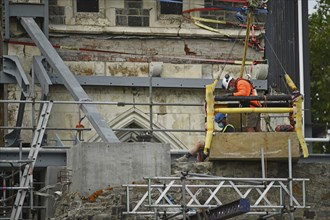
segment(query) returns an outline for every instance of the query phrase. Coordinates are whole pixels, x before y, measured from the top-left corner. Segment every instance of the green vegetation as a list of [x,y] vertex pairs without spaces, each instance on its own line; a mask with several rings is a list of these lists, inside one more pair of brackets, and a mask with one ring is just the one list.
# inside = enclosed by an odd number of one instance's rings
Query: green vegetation
[[[310,15],[309,20],[309,35],[310,57],[310,66],[311,82],[310,84],[311,88],[312,120],[313,124],[326,124],[329,130],[330,126],[330,15],[330,0],[318,0],[317,11]],[[315,153],[323,153],[326,147],[326,153],[330,154],[330,142],[326,143],[315,143],[313,146]]]

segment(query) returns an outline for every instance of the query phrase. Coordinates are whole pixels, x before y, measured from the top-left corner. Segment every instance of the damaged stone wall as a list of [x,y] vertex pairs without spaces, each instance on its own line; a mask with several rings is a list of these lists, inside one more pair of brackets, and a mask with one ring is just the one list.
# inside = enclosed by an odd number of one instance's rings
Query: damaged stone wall
[[[98,50],[103,50],[103,52],[85,52],[75,49],[59,49],[58,52],[72,72],[78,76],[85,76],[148,77],[150,69],[150,62],[162,61],[162,71],[159,77],[164,78],[178,78],[215,79],[220,68],[224,67],[221,77],[228,73],[234,76],[238,76],[240,65],[225,65],[214,63],[204,63],[183,58],[194,58],[202,57],[207,58],[216,57],[220,59],[227,58],[230,51],[231,43],[219,40],[154,38],[148,39],[128,39],[122,38],[105,40],[101,37],[83,38],[72,35],[64,37],[55,36],[51,38],[52,44],[64,46],[68,48],[88,48]],[[204,126],[204,115],[202,106],[189,107],[179,106],[153,106],[153,122],[156,126],[167,129],[183,129],[202,130]],[[149,103],[149,89],[136,87],[124,88],[102,85],[104,86],[84,86],[84,88],[93,101],[114,102]],[[153,88],[153,103],[182,103],[203,104],[205,95],[203,89],[178,89]],[[74,128],[83,114],[79,113],[78,105],[54,105],[48,126],[53,127]],[[128,105],[121,107],[114,105],[101,105],[97,107],[110,124],[115,119],[123,115],[130,109],[136,109],[149,116],[149,106],[140,106]],[[25,45],[9,44],[9,53],[18,55],[26,73],[30,72],[32,56],[41,54],[36,47]],[[204,139],[204,132],[195,133],[177,132],[173,134],[180,143],[172,148],[190,148],[197,140]],[[54,84],[50,89],[50,99],[60,101],[68,101],[73,99],[65,88]],[[74,140],[77,132],[57,131],[48,131],[48,140],[52,142],[57,134],[61,139]],[[32,127],[32,105],[27,105],[23,124],[28,127]],[[14,104],[9,106],[9,124],[14,125],[18,108],[18,105]],[[12,86],[9,90],[9,99],[19,99],[20,91],[18,87]],[[22,141],[30,143],[31,132],[22,130]],[[241,56],[243,45],[238,45],[233,51],[233,57],[237,58]],[[95,131],[83,133],[85,141],[95,137]],[[252,50],[248,59],[259,59],[261,54]],[[86,118],[82,123],[87,128],[92,127]],[[36,86],[36,96],[40,98],[40,89]],[[112,53],[111,51],[120,51],[127,54]],[[140,128],[149,128],[144,125]],[[37,104],[34,109],[39,109]],[[216,52],[213,48],[219,48]],[[37,118],[37,112],[33,117]],[[197,55],[186,55],[193,53]],[[247,70],[252,67],[248,65]]]
[[[121,214],[126,211],[126,195],[125,188],[120,186],[110,186],[110,187],[99,190],[86,197],[81,196],[78,192],[64,195],[56,203],[56,215],[55,219],[93,219],[154,219],[154,217],[130,216]],[[309,208],[294,210],[294,218],[298,220],[308,219],[313,220],[326,220],[330,214],[329,206],[330,202],[330,198],[328,182],[330,175],[330,164],[319,164],[315,163],[309,164],[297,163],[293,165],[293,178],[308,178],[311,180],[306,183],[306,205],[311,207]],[[261,178],[261,164],[254,162],[246,162],[220,161],[222,162],[184,163],[172,163],[172,176],[180,176],[182,172],[196,173],[226,177]],[[287,178],[288,176],[287,162],[266,162],[266,177]],[[299,186],[294,185],[293,189],[296,196],[301,197],[303,189]],[[257,216],[244,215],[240,217],[235,217],[235,219],[256,219]],[[171,194],[175,202],[180,202],[181,194]],[[136,199],[141,198],[145,191],[140,191],[136,188]],[[275,220],[284,219],[290,219],[288,215],[269,218]],[[142,184],[147,182],[140,180],[136,180],[133,184]],[[230,198],[233,196],[229,194],[227,195],[221,195],[221,198]],[[133,198],[131,205],[137,204]]]
[[[77,12],[77,1],[55,0],[49,2],[49,12],[50,16],[49,35],[50,42],[58,47],[57,51],[74,75],[80,76],[125,77],[149,77],[150,62],[162,62],[162,71],[159,77],[164,78],[216,79],[219,69],[224,68],[221,77],[228,73],[234,76],[238,76],[240,65],[224,65],[213,60],[222,59],[241,60],[243,52],[243,43],[238,40],[233,48],[233,41],[216,33],[201,29],[179,15],[168,15],[160,14],[160,4],[156,1],[110,1],[98,0],[99,12],[89,13]],[[189,129],[200,130],[204,129],[204,115],[202,106],[187,107],[171,106],[153,106],[153,122],[155,127],[170,129]],[[105,85],[101,86],[83,86],[93,101],[144,103],[149,103],[149,95],[148,88],[140,88],[134,87],[124,88]],[[31,79],[32,57],[40,55],[39,48],[30,45],[31,41],[22,28],[12,25],[11,32],[11,37],[20,44],[8,43],[8,55],[17,55],[27,76]],[[189,103],[203,105],[205,89],[153,88],[153,102],[166,103]],[[49,127],[74,128],[84,115],[80,112],[77,105],[54,105],[48,125]],[[121,107],[113,105],[99,105],[98,109],[109,124],[133,109],[150,118],[149,106],[134,105]],[[174,148],[190,148],[196,141],[204,138],[204,132],[190,133],[172,133],[171,139],[176,143]],[[68,101],[73,99],[64,87],[56,84],[50,87],[50,100]],[[27,105],[24,117],[23,126],[32,127],[36,122],[39,105]],[[67,143],[72,144],[77,136],[76,132],[58,131],[48,131],[48,141],[51,146],[57,134],[61,139],[72,140]],[[128,22],[133,17],[139,15],[149,20],[147,26],[141,23],[141,27],[132,27],[127,23],[117,23],[117,18],[123,15]],[[10,104],[8,108],[8,126],[14,126],[16,122],[18,104]],[[10,85],[8,91],[8,99],[20,99],[20,88],[14,85]],[[249,48],[247,60],[260,60],[264,54]],[[192,8],[205,1],[183,1],[183,11]],[[31,143],[31,132],[23,130],[21,134],[22,143]],[[222,29],[234,36],[244,37],[244,31],[232,29]],[[97,140],[94,129],[89,132],[84,132],[84,140]],[[31,94],[31,99],[40,100],[41,90],[38,84],[35,89],[35,94]],[[90,124],[85,118],[82,122],[86,128],[90,128]],[[191,16],[200,16],[199,12],[192,12]],[[56,82],[56,77],[51,74],[52,79]],[[141,128],[149,128],[145,125],[140,125]],[[207,1],[207,5],[216,3]],[[33,3],[41,1],[27,1]],[[247,71],[252,67],[248,66]]]

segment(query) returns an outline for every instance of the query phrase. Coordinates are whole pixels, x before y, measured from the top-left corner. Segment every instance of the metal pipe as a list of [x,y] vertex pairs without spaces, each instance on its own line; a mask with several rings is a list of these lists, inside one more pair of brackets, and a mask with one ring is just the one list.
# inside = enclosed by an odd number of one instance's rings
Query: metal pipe
[[[197,130],[181,129],[153,129],[154,132],[205,132],[205,130]],[[119,129],[112,129],[115,131],[150,131],[150,129],[146,129],[132,128],[121,128]]]
[[33,171],[30,176],[30,210],[33,210],[34,203],[33,205],[34,202],[33,197],[33,191],[34,193],[33,188]]
[[[221,180],[240,181],[280,181],[285,182],[289,180],[286,178],[241,178],[217,177],[191,177],[187,176],[186,179],[187,180]],[[146,177],[143,179],[158,180],[180,180],[181,178],[182,177],[178,177],[172,176],[174,177]],[[294,181],[309,181],[309,179],[307,178],[293,178]]]
[[[55,154],[62,153],[66,153],[67,151],[63,149],[60,148],[62,147],[58,147],[58,149],[45,149],[41,148],[40,147],[39,152],[44,153]],[[20,151],[20,149],[16,147],[12,147],[8,148],[1,147],[0,149],[0,153],[16,153]],[[23,153],[29,153],[31,148],[29,147],[25,147],[21,149],[22,154]]]
[[262,173],[262,178],[265,178],[266,174],[265,176],[265,167],[264,152],[264,148],[262,145],[261,150],[261,159]]
[[289,95],[271,95],[267,96],[230,96],[226,97],[222,96],[216,96],[214,97],[215,101],[243,101],[250,100],[267,101],[265,102],[272,101],[288,101],[292,100],[291,96]]
[[27,189],[31,189],[31,187],[0,187],[0,190],[6,189],[7,190],[20,190]]
[[150,207],[151,203],[151,179],[148,179],[148,204]]
[[129,199],[130,201],[129,196],[129,188],[127,185],[126,190],[126,194],[127,192],[126,197],[127,197],[126,204],[127,202],[126,207],[128,211],[130,210],[129,205]]
[[181,202],[183,216],[183,220],[186,220],[186,207],[187,209],[186,200],[186,191],[185,187],[186,187],[185,177],[183,177],[182,180],[182,204]]
[[[45,130],[91,130],[91,128],[58,128],[46,127]],[[0,126],[0,129],[14,129],[27,130],[31,130],[35,128],[33,127],[22,127],[6,126]]]
[[293,108],[214,108],[215,112],[220,113],[253,113],[251,112],[258,113],[289,113],[293,112]]
[[[298,34],[299,52],[299,88],[301,93],[303,94],[305,93],[304,86],[304,55],[303,36],[303,32],[302,9],[302,0],[298,0]],[[305,136],[305,123],[303,119],[302,124],[302,135]],[[302,111],[302,117],[304,120],[304,111]],[[304,102],[302,99],[302,105],[304,109]]]
[[[252,185],[248,185],[236,184],[234,185],[238,188],[265,188],[264,184],[263,186],[262,183],[263,182],[249,181],[243,181]],[[186,187],[191,188],[215,188],[219,186],[220,185],[198,185],[186,184]],[[124,186],[128,186],[134,188],[145,188],[149,186],[146,184],[141,184],[135,185],[129,184],[127,185],[122,185]],[[165,186],[163,185],[151,185],[152,190],[153,189],[158,188],[162,188]],[[230,184],[224,184],[220,187],[225,188],[232,188],[234,187]],[[170,187],[173,188],[180,188],[183,186],[178,184],[174,184]],[[280,188],[283,186],[274,184],[273,187],[276,188]],[[230,181],[228,180],[223,180],[222,182],[226,181]]]
[[0,160],[0,163],[28,163],[32,162],[32,160]]
[[[80,101],[53,101],[54,104],[89,104],[108,105],[115,105],[119,106],[132,105],[143,105],[148,106],[151,104],[149,103],[144,103],[124,102],[108,102],[98,101],[92,102],[88,101],[84,102]],[[153,103],[153,105],[166,106],[204,106],[204,104],[192,103]],[[25,100],[27,101],[15,100],[0,100],[0,103],[25,103],[29,104],[36,103],[47,103],[50,101],[41,101],[35,100],[37,101],[33,101]]]
[[[6,201],[6,188],[7,190],[6,184],[6,180],[7,179],[3,178],[3,186],[5,186],[0,188],[2,190],[3,194],[3,200]],[[6,204],[4,201],[4,206],[6,206]],[[4,172],[1,173],[4,175]]]
[[325,138],[305,138],[305,141],[308,142],[329,142],[330,141],[330,137],[328,136]]
[[305,141],[308,142],[329,142],[330,140],[330,129],[328,129],[327,134],[325,138],[305,138]]
[[153,112],[153,108],[152,93],[152,73],[149,73],[149,111],[150,117],[149,115],[150,119],[149,121],[150,129],[150,134],[152,138],[153,132],[153,115],[152,117]]
[[290,209],[293,208],[293,193],[292,189],[293,191],[292,178],[292,162],[291,145],[291,139],[288,139],[288,162],[289,176],[288,181],[289,179],[289,186],[290,202]]

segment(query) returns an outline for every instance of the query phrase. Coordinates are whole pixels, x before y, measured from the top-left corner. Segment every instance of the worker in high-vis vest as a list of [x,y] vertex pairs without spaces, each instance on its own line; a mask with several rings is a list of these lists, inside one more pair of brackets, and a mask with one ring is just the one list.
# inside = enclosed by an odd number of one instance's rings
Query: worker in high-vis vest
[[[256,96],[257,94],[251,82],[248,80],[241,78],[235,79],[227,74],[226,75],[225,77],[222,81],[222,88],[223,88],[230,92],[230,93],[225,94],[224,96]],[[247,131],[250,132],[260,132],[261,130],[260,119],[260,114],[258,113],[246,113],[246,123]],[[259,101],[255,100],[252,100],[248,101],[244,101],[240,102],[241,106],[244,107],[249,107],[253,108],[257,107],[261,107],[261,103]]]
[[[190,158],[197,155],[197,161],[200,162],[207,160],[209,155],[204,153],[204,151],[205,141],[198,141],[194,146],[193,148],[189,150],[190,151],[181,157],[176,159],[177,162],[185,162],[189,161],[189,157]],[[235,129],[233,125],[229,123],[228,123],[226,114],[218,113],[215,115],[215,119],[214,119],[220,129],[221,132],[235,132]]]

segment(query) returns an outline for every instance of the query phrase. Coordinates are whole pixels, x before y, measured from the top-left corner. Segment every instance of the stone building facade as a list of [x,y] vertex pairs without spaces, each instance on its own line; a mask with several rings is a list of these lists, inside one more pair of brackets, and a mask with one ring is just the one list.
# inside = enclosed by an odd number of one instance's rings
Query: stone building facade
[[[219,70],[223,68],[222,77],[227,73],[238,76],[241,65],[224,64],[222,60],[229,60],[240,61],[243,54],[243,45],[242,40],[245,34],[245,29],[217,25],[212,27],[219,28],[220,32],[216,33],[196,26],[188,17],[192,16],[235,21],[235,12],[221,10],[205,12],[193,11],[182,16],[181,11],[197,8],[201,3],[211,7],[217,1],[185,1],[181,4],[173,3],[163,3],[158,1],[140,0],[108,1],[104,0],[88,1],[77,1],[51,0],[49,4],[49,41],[56,47],[59,54],[75,76],[83,78],[81,84],[93,102],[119,102],[132,103],[119,107],[115,104],[99,105],[98,108],[107,122],[116,129],[130,128],[149,129],[151,125],[148,121],[152,115],[152,127],[156,129],[179,130],[196,130],[200,132],[154,132],[154,142],[170,142],[173,149],[186,149],[191,147],[196,141],[204,138],[204,117],[203,106],[205,94],[203,80],[208,79],[212,82],[217,76]],[[21,43],[12,42],[8,44],[8,55],[14,55],[18,56],[26,73],[31,73],[32,57],[41,54],[38,48],[27,43],[31,42],[21,27],[13,25],[10,38]],[[78,104],[56,104],[53,108],[48,127],[63,128],[74,128],[84,115],[79,110]],[[134,86],[139,78],[143,78],[147,83],[154,64],[158,66],[157,80],[178,80],[178,85],[165,87],[154,85],[151,94],[148,85],[140,86]],[[50,87],[49,100],[64,101],[72,100],[71,96],[54,73],[51,77],[53,85]],[[75,140],[76,131],[48,131],[48,140],[53,142],[56,136],[63,140]],[[136,136],[140,132],[126,131],[118,131],[123,141],[136,141]],[[249,48],[247,61],[262,60],[263,53]],[[14,125],[17,112],[17,104],[9,105],[9,117],[8,124]],[[23,123],[27,126],[32,125],[32,105],[27,107]],[[17,99],[20,94],[20,88],[13,86],[9,86],[8,99]],[[96,140],[98,135],[93,131],[83,131],[84,141]],[[128,86],[113,85],[111,81],[115,77],[119,77],[123,80],[131,82]],[[31,135],[30,131],[22,131],[22,141],[29,144]],[[195,85],[190,87],[185,87],[184,83],[185,79],[194,79]],[[81,121],[85,128],[91,128],[89,121],[85,119]],[[152,107],[152,114],[148,103],[160,103]],[[181,106],[176,104],[190,104],[193,106]],[[235,3],[224,3],[231,7]],[[261,35],[263,31],[258,31],[255,35]],[[145,105],[133,105],[136,103],[145,103]],[[36,96],[41,94],[37,89]],[[252,67],[248,64],[247,71]],[[118,118],[122,119],[118,125]],[[35,98],[33,93],[30,98]],[[175,104],[169,106],[163,104]]]

